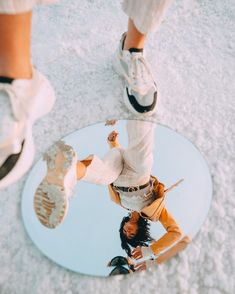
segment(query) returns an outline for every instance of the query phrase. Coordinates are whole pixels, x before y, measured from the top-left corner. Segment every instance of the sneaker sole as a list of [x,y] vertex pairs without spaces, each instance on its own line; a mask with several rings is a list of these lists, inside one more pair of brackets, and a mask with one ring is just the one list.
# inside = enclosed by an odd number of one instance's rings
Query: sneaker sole
[[[37,189],[34,196],[34,209],[38,219],[40,222],[42,224],[48,228],[54,228],[61,224],[67,214],[69,205],[68,199],[68,195],[66,195],[65,178],[70,171],[74,161],[76,155],[72,147],[67,145],[63,145],[67,147],[67,151],[62,148],[64,147],[60,145],[55,156],[55,150],[52,148],[45,154],[47,166],[47,175],[40,184]],[[63,161],[58,164],[56,162],[56,158],[58,154],[63,155]],[[50,173],[50,179],[47,177]],[[62,168],[66,165],[66,169]],[[71,158],[73,159],[71,163]]]
[[[57,227],[64,219],[67,213],[68,209],[68,202],[65,194],[62,187],[58,187],[55,185],[49,185],[44,179],[37,189],[35,194],[34,201],[34,209],[38,219],[42,225],[48,228],[52,229]],[[53,210],[56,208],[57,210],[56,217],[52,218],[53,214]],[[60,197],[60,201],[55,200]],[[55,196],[57,197],[52,197]]]

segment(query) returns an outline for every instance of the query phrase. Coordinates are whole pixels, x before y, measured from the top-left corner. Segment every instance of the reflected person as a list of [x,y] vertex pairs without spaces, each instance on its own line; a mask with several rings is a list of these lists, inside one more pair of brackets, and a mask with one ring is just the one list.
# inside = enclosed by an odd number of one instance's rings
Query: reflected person
[[[150,176],[153,162],[153,151],[155,124],[146,121],[132,120],[128,120],[126,125],[128,136],[128,148],[122,148],[117,139],[117,133],[113,132],[108,136],[107,141],[110,148],[102,159],[93,153],[84,159],[78,160],[77,155],[73,147],[66,144],[62,141],[57,142],[45,153],[43,157],[47,164],[47,173],[45,177],[39,185],[35,193],[34,200],[34,206],[37,217],[42,224],[49,228],[54,228],[62,222],[68,210],[69,203],[69,199],[77,182],[81,180],[95,184],[108,186],[112,200],[119,204],[120,200],[119,193],[115,192],[113,188],[125,190],[120,195],[122,198],[122,205],[125,209],[127,200],[126,194],[133,193],[129,190],[137,191],[139,201],[139,205],[146,206],[154,201],[158,192],[162,187],[155,177]],[[154,189],[154,193],[147,192]]]
[[[174,219],[165,206],[164,201],[165,194],[171,189],[165,189],[164,184],[160,183],[151,173],[153,162],[153,156],[155,124],[145,121],[129,120],[126,124],[128,136],[128,148],[122,148],[117,140],[118,133],[112,131],[107,139],[110,149],[102,159],[93,154],[82,160],[77,160],[77,155],[73,148],[62,141],[60,141],[53,145],[44,156],[47,163],[47,174],[37,189],[34,198],[34,206],[36,214],[40,222],[45,226],[49,228],[55,228],[63,221],[67,213],[69,205],[69,198],[71,197],[73,189],[77,182],[81,180],[96,184],[108,186],[111,198],[116,204],[120,205],[124,208],[133,211],[131,220],[143,217],[152,221],[160,221],[167,232],[160,240],[148,247],[141,248],[141,255],[152,253],[156,255],[173,244],[182,237],[182,232]],[[125,233],[129,241],[136,236],[128,234],[127,224],[124,224]],[[134,233],[138,234],[138,230]]]

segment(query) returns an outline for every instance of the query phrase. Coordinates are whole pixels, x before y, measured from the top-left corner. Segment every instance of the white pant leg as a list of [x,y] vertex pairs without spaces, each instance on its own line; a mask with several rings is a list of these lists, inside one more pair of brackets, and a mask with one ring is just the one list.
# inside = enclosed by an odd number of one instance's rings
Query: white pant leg
[[90,182],[95,184],[108,185],[112,183],[117,179],[121,172],[123,168],[123,164],[122,151],[120,148],[114,148],[110,150],[101,160],[98,156],[94,155],[90,165],[87,168],[85,176],[81,179],[84,181]]
[[156,31],[160,25],[168,8],[172,2],[174,0],[122,0],[122,8],[125,13],[132,19],[137,29],[144,34],[146,34],[150,32]]
[[135,186],[144,184],[149,180],[151,172],[153,161],[154,134],[155,128],[155,124],[150,122],[135,120],[130,120],[127,122],[128,142],[128,148],[125,149],[117,148],[110,149],[108,153],[101,159],[94,154],[91,163],[87,168],[86,173],[82,180],[96,184],[107,185],[113,183],[118,186]]
[[59,0],[0,0],[0,14],[17,14],[25,12],[32,10],[35,5],[38,4],[49,4],[57,2]]
[[156,124],[150,122],[135,120],[131,120],[127,122],[128,140],[128,148],[123,151],[123,155],[124,165],[123,169],[120,175],[114,183],[114,185],[127,187],[132,186],[143,185],[149,180],[153,163],[154,136]]

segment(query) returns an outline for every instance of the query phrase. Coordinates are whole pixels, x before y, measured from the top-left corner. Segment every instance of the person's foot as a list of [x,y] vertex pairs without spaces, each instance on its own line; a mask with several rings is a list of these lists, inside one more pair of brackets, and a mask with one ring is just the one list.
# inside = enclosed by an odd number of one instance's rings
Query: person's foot
[[37,217],[41,224],[42,224],[48,228],[54,228],[62,223],[67,213],[69,204],[68,200],[72,196],[74,188],[77,182],[77,173],[76,169],[77,165],[77,158],[76,154],[74,150],[71,146],[67,145],[62,141],[58,141],[45,153],[43,157],[47,164],[47,173],[45,177],[38,187],[35,193],[34,198],[34,209]]
[[130,50],[124,50],[124,45],[126,34],[125,32],[121,38],[117,52],[114,59],[114,67],[118,74],[125,78],[124,101],[129,110],[135,114],[142,115],[152,115],[156,111],[157,95],[157,87],[150,69],[150,67],[145,58],[143,53],[143,49],[133,48],[128,49]]
[[52,108],[55,101],[55,96],[54,91],[46,77],[34,69],[32,79],[27,80],[19,79],[0,78],[0,152],[0,189],[3,189],[16,181],[26,173],[32,164],[34,156],[34,146],[32,134],[32,126],[35,121],[49,112]]

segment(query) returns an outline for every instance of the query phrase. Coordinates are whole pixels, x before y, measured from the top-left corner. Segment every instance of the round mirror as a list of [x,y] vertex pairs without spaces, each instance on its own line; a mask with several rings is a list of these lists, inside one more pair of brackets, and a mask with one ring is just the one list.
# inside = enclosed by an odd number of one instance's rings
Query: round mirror
[[22,205],[22,214],[25,227],[33,242],[43,254],[58,264],[73,271],[89,275],[102,276],[131,273],[162,263],[177,254],[189,244],[202,225],[208,213],[212,195],[212,183],[207,164],[196,147],[180,134],[162,125],[136,120],[101,123],[89,126],[72,133],[53,145],[31,170],[23,190]]

